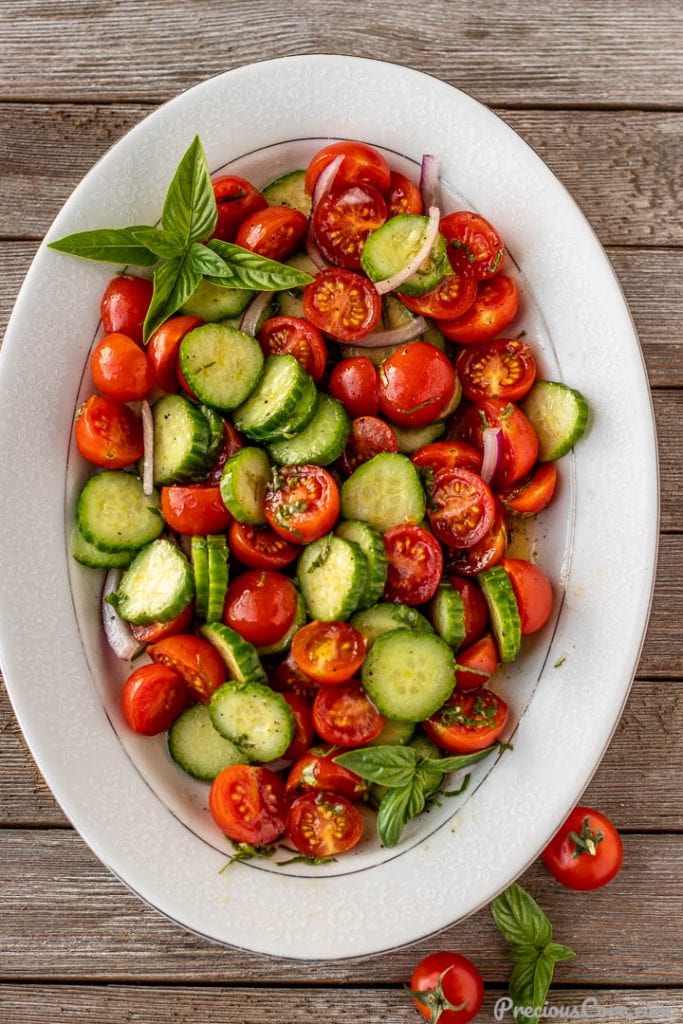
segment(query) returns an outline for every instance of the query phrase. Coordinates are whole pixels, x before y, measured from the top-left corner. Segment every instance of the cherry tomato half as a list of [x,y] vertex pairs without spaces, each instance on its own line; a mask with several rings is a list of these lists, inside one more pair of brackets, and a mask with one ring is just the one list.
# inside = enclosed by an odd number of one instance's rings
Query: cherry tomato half
[[517,314],[519,299],[517,287],[511,278],[501,275],[479,284],[475,299],[468,310],[456,318],[448,318],[439,324],[439,328],[446,337],[461,344],[473,344],[483,342],[493,338],[511,324]]
[[459,592],[463,601],[464,611],[465,636],[461,646],[465,649],[480,636],[486,627],[488,620],[488,609],[485,599],[476,584],[470,580],[452,575],[449,579],[451,586]]
[[537,459],[539,447],[538,437],[534,428],[524,413],[515,404],[501,399],[494,398],[483,400],[465,414],[459,432],[462,439],[480,449],[483,447],[484,420],[490,427],[500,429],[502,433],[502,457],[492,478],[492,486],[506,488],[526,476],[531,470]]
[[[467,1024],[475,1018],[484,1002],[484,987],[480,973],[469,959],[459,954],[450,952],[438,952],[428,956],[419,962],[412,974],[410,988],[413,993],[432,993],[436,1002],[442,1005],[449,1004],[456,1009],[443,1009],[438,1016],[439,1024]],[[416,998],[414,1003],[422,1016],[428,1020],[436,1020],[431,1008]]]
[[490,488],[479,475],[462,468],[439,470],[431,482],[429,489],[430,502],[427,512],[430,524],[437,538],[449,547],[458,548],[470,548],[484,537],[494,523],[496,507],[495,500]]
[[229,547],[233,554],[245,565],[251,568],[276,570],[283,568],[294,560],[300,552],[301,548],[277,535],[267,526],[255,526],[234,522],[230,525],[229,538]]
[[266,208],[269,204],[257,188],[245,179],[234,175],[221,175],[212,182],[217,208],[217,222],[213,237],[228,242],[234,242],[239,225],[248,217]]
[[414,313],[436,319],[449,321],[464,314],[472,307],[477,295],[477,284],[472,272],[467,269],[463,269],[456,273],[446,275],[434,290],[419,296],[411,296],[400,293],[400,300]]
[[390,185],[388,201],[389,216],[394,216],[400,214],[412,214],[421,215],[424,211],[424,206],[420,189],[408,178],[401,173],[392,171],[390,178]]
[[129,407],[115,399],[93,395],[77,411],[74,433],[76,444],[81,455],[95,465],[111,469],[121,469],[142,458],[144,448],[141,422]]
[[598,811],[584,806],[578,806],[572,812],[543,852],[543,861],[548,869],[563,886],[575,890],[592,890],[604,886],[616,876],[623,862],[623,847],[619,834],[609,819]]
[[126,275],[119,275],[111,280],[106,288],[101,301],[100,310],[103,327],[107,334],[122,333],[138,343],[143,343],[143,326],[151,301],[153,290],[153,283],[147,279]]
[[159,327],[150,338],[147,348],[147,358],[151,368],[155,383],[163,390],[169,393],[175,393],[178,389],[178,354],[181,342],[186,334],[204,322],[199,317],[183,316],[172,317]]
[[336,685],[350,680],[362,665],[367,649],[367,642],[363,634],[346,622],[324,622],[314,621],[299,629],[292,640],[291,655],[298,668],[309,678],[325,686]]
[[251,570],[235,578],[229,585],[223,615],[223,622],[236,631],[247,641],[258,646],[268,646],[278,643],[292,627],[297,612],[297,591],[290,579],[280,573],[267,570]]
[[456,691],[445,706],[423,724],[424,732],[437,746],[453,754],[470,753],[485,749],[496,741],[503,731],[507,722],[509,711],[507,705],[498,695],[487,689],[481,689],[473,692],[463,693]]
[[464,468],[478,474],[481,470],[482,460],[482,454],[474,447],[463,442],[453,441],[433,442],[417,450],[410,458],[419,469],[431,470],[433,474],[442,469]]
[[354,682],[330,687],[321,687],[314,698],[313,707],[313,722],[316,731],[326,742],[345,747],[356,747],[365,745],[377,737],[385,726],[385,719],[371,702],[358,682]]
[[145,665],[133,672],[125,682],[122,692],[122,710],[127,723],[134,732],[145,735],[154,735],[166,731],[188,703],[188,690],[184,679],[175,671],[162,665]]
[[388,566],[387,579],[384,594],[384,600],[411,605],[418,605],[428,601],[436,594],[443,572],[443,555],[439,543],[430,532],[419,526],[407,524],[399,524],[386,531],[383,537]]
[[284,260],[300,248],[308,228],[308,219],[301,211],[283,206],[273,206],[251,214],[239,226],[235,240],[236,244],[267,258],[278,261]]
[[303,289],[303,310],[306,317],[327,335],[348,342],[354,342],[364,337],[372,331],[380,318],[382,306],[380,297],[373,285],[367,278],[348,270],[329,268],[318,273],[313,282]]
[[180,633],[187,629],[193,619],[194,607],[192,601],[176,618],[168,622],[157,622],[146,625],[130,625],[131,633],[138,642],[146,644],[152,644],[167,637]]
[[312,745],[314,733],[311,702],[297,693],[284,691],[283,695],[293,713],[295,725],[295,736],[283,756],[286,760],[295,760],[304,756]]
[[348,476],[360,465],[368,461],[378,454],[385,452],[398,453],[398,442],[395,434],[391,427],[382,420],[373,416],[361,416],[352,421],[351,431],[343,454],[340,461],[341,470]]
[[204,535],[224,532],[233,520],[222,500],[219,487],[194,484],[164,486],[161,490],[161,509],[164,520],[172,530],[185,535]]
[[473,346],[462,351],[455,365],[465,396],[475,403],[488,398],[497,398],[509,401],[518,401],[528,393],[536,378],[536,361],[529,346],[521,339],[498,339],[489,343]]
[[235,765],[224,769],[213,781],[209,795],[209,810],[219,828],[232,840],[257,845],[267,845],[278,839],[284,831],[287,812],[287,801],[283,781],[268,768],[243,765]]
[[317,690],[319,684],[313,679],[304,674],[299,668],[293,658],[290,651],[284,659],[269,675],[269,682],[272,689],[280,693],[292,692],[304,697],[311,698]]
[[455,674],[457,690],[467,692],[479,689],[486,684],[499,665],[498,651],[491,634],[485,634],[470,646],[463,650],[458,651],[456,658],[457,665]]
[[548,620],[552,611],[553,601],[553,591],[549,580],[539,568],[526,560],[514,558],[504,558],[501,563],[510,579],[520,613],[522,634],[526,635],[540,630]]
[[329,393],[344,405],[347,412],[351,417],[376,416],[379,408],[379,380],[376,367],[368,357],[361,356],[341,360],[332,369],[329,380]]
[[267,320],[258,332],[258,339],[265,355],[280,354],[291,354],[296,358],[306,372],[318,383],[326,370],[327,352],[325,343],[319,330],[312,324],[302,318],[285,316],[279,316]]
[[534,470],[530,478],[519,482],[497,493],[506,510],[518,516],[528,516],[537,514],[549,505],[554,495],[557,482],[557,468],[555,463],[549,462],[540,465]]
[[414,428],[424,426],[438,419],[453,399],[456,383],[454,367],[446,355],[436,347],[426,342],[415,341],[398,347],[383,363],[379,372],[380,384],[380,411],[391,421],[402,427]]
[[369,234],[383,225],[387,218],[387,205],[380,192],[370,186],[356,186],[341,190],[334,186],[322,196],[312,215],[312,229],[314,238],[323,256],[330,262],[350,270],[359,270],[361,266],[360,255]]
[[91,373],[96,387],[106,396],[126,402],[144,399],[150,393],[154,380],[145,353],[135,341],[123,334],[114,333],[105,336],[95,347],[90,358]]
[[465,264],[469,266],[478,280],[487,279],[498,273],[504,265],[506,253],[503,243],[495,230],[490,223],[478,214],[466,211],[456,211],[443,218],[440,223],[440,232],[446,238],[449,258],[453,267],[458,269]]
[[347,851],[357,844],[362,834],[362,819],[360,813],[355,806],[342,796],[332,793],[322,792],[320,793],[306,793],[295,800],[291,806],[287,816],[286,829],[289,839],[297,849],[306,856],[322,858],[334,856]]
[[500,562],[504,556],[507,542],[507,529],[501,505],[496,502],[495,518],[493,524],[486,534],[471,547],[464,549],[451,548],[448,554],[448,571],[467,577],[472,577]]
[[364,796],[368,788],[367,783],[354,773],[332,760],[339,754],[338,748],[319,748],[315,747],[301,758],[291,767],[287,782],[287,793],[298,795],[303,791],[328,792],[336,793],[352,800],[358,800]]
[[228,674],[225,664],[215,648],[208,642],[191,634],[176,634],[159,641],[148,648],[147,653],[154,662],[164,665],[172,669],[183,678],[194,697],[207,704],[215,690],[225,682]]
[[316,465],[298,465],[279,468],[275,477],[267,487],[264,500],[264,513],[269,524],[275,533],[287,540],[301,544],[310,543],[331,530],[339,517],[340,503],[339,491],[332,476],[323,468]]
[[343,159],[334,179],[334,185],[339,188],[355,185],[369,185],[384,193],[389,191],[391,178],[389,166],[383,156],[371,146],[360,142],[346,141],[331,144],[321,150],[313,157],[306,172],[305,187],[307,192],[312,195],[317,179],[324,168],[341,154]]

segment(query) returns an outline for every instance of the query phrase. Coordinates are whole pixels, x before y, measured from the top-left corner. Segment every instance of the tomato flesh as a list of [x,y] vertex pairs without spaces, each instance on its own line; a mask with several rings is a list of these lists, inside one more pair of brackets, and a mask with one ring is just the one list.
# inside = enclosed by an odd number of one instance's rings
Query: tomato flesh
[[502,436],[502,455],[491,481],[493,488],[506,488],[525,477],[535,465],[539,448],[538,436],[529,419],[515,404],[499,398],[483,399],[465,414],[459,430],[461,438],[482,450],[483,442],[484,420],[490,428],[500,429]]
[[470,548],[483,538],[494,523],[496,506],[492,491],[479,475],[462,468],[439,470],[434,476],[429,489],[430,501],[427,514],[434,533],[441,542],[452,548]]
[[271,688],[277,692],[292,692],[308,698],[313,696],[319,685],[316,681],[303,673],[294,660],[290,651],[284,659],[269,675],[269,681]]
[[362,837],[362,818],[356,807],[342,796],[332,793],[306,793],[295,800],[291,806],[287,818],[286,829],[288,837],[297,850],[309,857],[324,858],[338,855],[351,849]]
[[401,214],[412,214],[421,215],[424,211],[424,206],[420,189],[408,178],[401,173],[392,171],[390,178],[390,185],[388,201],[389,217]]
[[439,320],[450,320],[461,316],[473,306],[477,296],[477,282],[469,269],[462,269],[455,273],[446,275],[433,291],[419,296],[411,296],[400,293],[400,300],[414,313]]
[[90,362],[91,372],[95,385],[101,392],[109,397],[126,402],[144,399],[149,393],[153,384],[153,377],[145,354],[138,344],[124,334],[112,333],[100,340],[91,354]]
[[168,622],[158,622],[145,625],[130,625],[131,633],[138,642],[146,644],[152,644],[158,641],[184,631],[191,623],[194,611],[194,606],[191,602],[176,618]]
[[[456,1008],[442,1010],[438,1017],[439,1024],[467,1024],[476,1017],[484,1001],[484,986],[480,973],[469,959],[459,954],[450,952],[437,952],[426,957],[416,966],[411,979],[410,989],[414,992],[433,992],[445,1002]],[[431,1009],[416,998],[414,1003],[421,1015],[428,1020],[434,1020]]]
[[330,792],[345,796],[351,800],[358,800],[364,796],[368,788],[367,783],[354,773],[340,765],[336,764],[333,759],[340,751],[335,747],[328,749],[316,748],[310,751],[296,762],[292,767],[287,782],[287,792],[291,795],[298,795],[303,791]]
[[474,344],[490,340],[500,333],[512,323],[517,313],[519,302],[519,294],[514,281],[510,278],[501,275],[480,284],[473,302],[468,310],[454,318],[449,318],[439,324],[439,328],[448,338],[461,344]]
[[145,665],[133,672],[126,681],[122,691],[122,710],[127,723],[134,732],[144,735],[154,735],[166,731],[188,703],[188,689],[185,681],[178,673],[163,665]]
[[478,280],[488,279],[498,273],[505,263],[506,251],[502,241],[491,224],[478,214],[467,211],[456,211],[441,219],[440,231],[446,240],[450,262],[456,270],[467,264]]
[[143,342],[143,326],[151,302],[153,291],[152,282],[146,279],[128,275],[119,275],[111,280],[106,288],[101,301],[100,310],[104,331],[108,334],[120,332],[139,344]]
[[619,871],[623,861],[623,847],[619,834],[610,820],[604,815],[590,807],[578,806],[572,812],[543,852],[543,860],[548,869],[562,885],[573,890],[588,891],[602,887],[612,880]]
[[385,720],[366,695],[359,683],[352,682],[339,685],[321,687],[316,694],[313,704],[313,722],[316,731],[325,742],[344,747],[358,747],[369,743],[379,735],[385,724]]
[[215,690],[225,682],[228,674],[224,662],[214,647],[206,641],[191,634],[178,634],[159,640],[147,649],[147,653],[153,661],[172,669],[183,678],[194,697],[207,704]]
[[212,184],[217,208],[217,222],[213,237],[228,242],[233,242],[240,224],[248,217],[266,208],[269,204],[257,188],[245,179],[234,175],[222,175],[214,180]]
[[301,318],[285,316],[279,316],[270,319],[264,323],[258,334],[258,339],[266,356],[274,354],[289,354],[294,356],[315,381],[319,382],[325,371],[327,359],[327,350],[320,331],[312,324]]
[[317,327],[327,335],[348,342],[358,341],[373,330],[380,318],[382,306],[380,297],[373,285],[367,278],[348,270],[329,268],[318,273],[313,282],[303,289],[303,308],[305,316]]
[[389,425],[379,418],[372,416],[362,416],[353,420],[349,437],[340,461],[341,468],[345,475],[350,475],[360,465],[368,461],[378,454],[385,452],[398,453],[398,442],[395,434]]
[[274,480],[268,485],[264,500],[264,512],[269,525],[278,536],[295,543],[305,544],[317,539],[331,530],[339,517],[340,503],[339,490],[332,476],[323,468],[316,465],[300,465],[279,468]]
[[386,418],[402,427],[415,428],[427,425],[438,419],[453,399],[456,384],[455,371],[451,362],[445,354],[434,346],[424,342],[415,341],[399,347],[383,362],[379,375],[380,383],[380,410]]
[[379,380],[376,368],[369,358],[362,356],[342,360],[332,369],[329,380],[329,393],[344,405],[350,417],[376,416],[379,409]]
[[142,458],[144,448],[141,422],[129,407],[115,399],[93,395],[78,409],[74,431],[76,444],[81,455],[95,465],[110,469],[121,469]]
[[147,358],[150,365],[154,381],[164,392],[175,393],[178,389],[178,355],[181,343],[186,334],[203,323],[201,318],[183,315],[170,318],[154,332],[149,341],[147,348]]
[[448,571],[467,577],[472,577],[499,563],[504,558],[507,541],[507,530],[501,506],[497,505],[493,524],[488,532],[471,547],[464,549],[450,548],[448,562]]
[[454,754],[465,754],[482,750],[491,745],[498,739],[507,724],[509,709],[501,697],[487,689],[480,689],[473,692],[463,693],[456,691],[445,706],[423,724],[424,731],[431,740],[442,749]]
[[222,533],[226,530],[232,521],[232,517],[222,501],[219,487],[194,484],[164,486],[161,490],[161,509],[163,517],[170,529],[184,535],[202,535]]
[[223,622],[236,631],[247,641],[258,646],[268,646],[278,643],[292,627],[297,611],[297,591],[290,579],[280,573],[267,570],[251,570],[234,579],[229,585],[223,615]]
[[272,260],[282,261],[300,248],[308,229],[308,218],[298,210],[282,206],[272,206],[251,214],[239,226],[235,240],[236,244]]
[[370,185],[385,194],[390,188],[391,176],[389,167],[383,156],[375,149],[367,144],[353,141],[344,141],[330,144],[318,152],[312,159],[306,172],[305,185],[307,193],[312,194],[319,175],[340,154],[343,159],[335,176],[333,184],[338,188],[356,185]]
[[213,780],[209,795],[209,810],[217,825],[231,840],[256,845],[267,845],[278,839],[284,833],[287,811],[287,800],[283,783],[277,775],[267,768],[242,765],[227,767]]
[[334,187],[323,195],[313,212],[312,221],[313,236],[322,254],[329,262],[350,270],[359,270],[361,266],[360,255],[369,234],[383,225],[387,218],[387,205],[381,194],[370,186],[356,186],[343,190]]
[[291,655],[298,668],[309,678],[323,685],[336,685],[347,681],[353,677],[362,665],[367,649],[367,642],[363,634],[346,622],[322,622],[314,621],[299,629],[292,640]]
[[465,396],[475,403],[488,398],[496,398],[517,402],[529,392],[536,378],[536,361],[528,345],[520,339],[498,339],[490,343],[473,346],[462,351],[458,358],[456,366]]
[[383,537],[388,566],[387,579],[384,594],[384,600],[410,605],[418,605],[428,601],[436,594],[443,572],[443,555],[439,543],[430,532],[420,526],[405,524],[399,524],[386,531]]
[[499,492],[499,497],[506,510],[519,516],[528,516],[537,514],[549,505],[555,493],[558,475],[555,463],[549,462],[540,465],[534,470],[531,477]]
[[523,559],[504,558],[501,563],[510,579],[520,613],[522,635],[526,635],[540,630],[546,623],[550,617],[553,605],[553,591],[549,580],[538,567]]
[[268,526],[254,526],[234,521],[230,527],[228,543],[231,551],[245,566],[258,569],[281,569],[295,560],[301,550],[299,546],[283,539],[272,531]]
[[467,692],[479,689],[486,684],[499,665],[498,651],[491,635],[487,634],[465,649],[458,651],[456,658],[457,665],[455,677],[457,690]]
[[413,462],[420,470],[430,470],[433,474],[442,469],[464,468],[479,475],[482,463],[482,454],[474,447],[463,442],[455,441],[439,441],[428,444],[419,449],[410,457]]

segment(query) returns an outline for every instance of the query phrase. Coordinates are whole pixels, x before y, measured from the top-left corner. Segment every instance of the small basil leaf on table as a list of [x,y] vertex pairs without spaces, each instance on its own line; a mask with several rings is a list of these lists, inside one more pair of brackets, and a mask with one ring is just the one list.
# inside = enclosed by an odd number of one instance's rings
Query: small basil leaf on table
[[157,262],[157,254],[138,239],[138,233],[144,231],[155,232],[154,228],[141,225],[123,228],[110,228],[89,230],[72,234],[53,242],[48,243],[48,247],[57,251],[93,261],[140,266],[150,266]]
[[162,214],[162,224],[165,231],[178,237],[185,249],[192,242],[208,238],[215,230],[217,219],[217,207],[205,155],[200,139],[196,136],[181,160],[167,193]]
[[530,943],[543,948],[552,941],[552,927],[548,918],[530,894],[517,884],[513,884],[493,901],[491,908],[495,923],[505,938],[513,945]]

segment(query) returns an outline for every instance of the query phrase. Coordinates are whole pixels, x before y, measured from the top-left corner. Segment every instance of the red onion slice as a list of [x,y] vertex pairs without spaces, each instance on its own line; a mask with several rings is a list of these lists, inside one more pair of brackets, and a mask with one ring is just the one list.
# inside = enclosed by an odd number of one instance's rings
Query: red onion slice
[[255,336],[257,331],[259,320],[263,312],[272,298],[273,293],[266,291],[258,294],[247,307],[241,318],[240,325],[240,330],[245,333]]
[[344,158],[344,154],[339,154],[323,169],[317,178],[312,197],[312,212],[314,211],[323,195],[330,189]]
[[146,400],[141,403],[141,408],[143,432],[143,471],[142,475],[143,487],[143,494],[146,496],[151,496],[153,492],[154,463],[153,459],[154,443],[154,430],[152,410],[149,404]]
[[495,428],[487,427],[483,433],[483,456],[480,474],[485,483],[489,484],[503,456],[503,439],[501,427]]
[[305,240],[305,247],[307,254],[318,270],[326,270],[330,265],[323,256],[312,235],[312,230],[310,227]]
[[440,212],[436,205],[429,208],[429,218],[423,242],[414,257],[400,271],[388,278],[374,283],[378,293],[382,295],[397,289],[416,272],[429,255],[437,238],[439,230]]
[[134,654],[139,650],[140,646],[131,633],[128,624],[121,619],[112,605],[105,600],[110,594],[117,590],[121,577],[121,569],[111,569],[106,575],[102,592],[101,613],[104,632],[108,643],[114,654],[121,660],[131,660]]
[[414,339],[424,333],[429,327],[428,323],[421,317],[417,317],[408,323],[400,327],[384,331],[374,332],[356,341],[344,341],[340,339],[334,339],[337,343],[369,348],[378,348],[388,346],[399,345]]
[[425,208],[428,209],[433,206],[440,207],[440,197],[439,164],[437,158],[429,154],[425,154],[422,159],[420,181],[420,188]]

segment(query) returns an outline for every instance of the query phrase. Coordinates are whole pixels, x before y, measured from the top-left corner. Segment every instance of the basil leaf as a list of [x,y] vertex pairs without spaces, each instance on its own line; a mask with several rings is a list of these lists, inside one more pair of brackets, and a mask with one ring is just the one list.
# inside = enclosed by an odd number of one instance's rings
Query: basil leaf
[[174,234],[168,232],[161,228],[141,228],[135,230],[135,238],[159,258],[170,259],[182,255],[184,248],[182,241]]
[[527,944],[531,943],[543,949],[552,939],[552,927],[549,920],[536,901],[519,885],[513,884],[493,901],[491,908],[496,925],[507,940],[513,945]]
[[425,758],[420,763],[420,767],[430,771],[438,771],[444,774],[451,773],[481,760],[497,749],[497,744],[494,745],[481,751],[475,753],[441,758]]
[[515,963],[522,963],[535,962],[538,957],[539,953],[538,947],[533,944],[524,943],[512,947],[509,952],[510,959]]
[[222,286],[232,286],[234,276],[231,270],[218,255],[205,245],[195,242],[190,247],[188,254],[191,266],[214,283],[218,281]]
[[412,818],[421,813],[425,804],[425,798],[423,786],[417,778],[404,785],[391,789],[381,800],[377,817],[377,828],[380,839],[384,847],[394,847],[399,841],[405,824]]
[[181,160],[167,193],[162,214],[162,224],[164,229],[178,238],[184,249],[192,242],[208,238],[215,229],[217,218],[216,202],[203,148],[199,136],[196,136]]
[[418,754],[414,748],[402,746],[376,746],[347,752],[336,757],[334,761],[368,781],[392,788],[409,785],[415,776]]
[[161,265],[154,273],[154,290],[150,306],[144,323],[143,337],[145,344],[157,328],[178,310],[194,291],[201,279],[201,274],[192,268],[185,257],[178,257]]
[[49,248],[85,259],[124,265],[149,266],[157,262],[157,255],[137,238],[137,232],[156,230],[142,225],[136,227],[89,230],[72,234],[53,242],[48,243]]
[[537,950],[533,960],[516,964],[511,975],[508,987],[509,995],[514,1005],[519,1010],[513,1015],[517,1024],[530,1024],[538,1020],[538,1014],[527,1015],[526,1009],[537,1008],[533,999],[534,981],[538,956]]
[[544,951],[547,955],[551,956],[554,962],[557,962],[573,958],[577,955],[571,948],[552,942],[545,947]]
[[311,276],[290,266],[266,258],[232,243],[212,239],[207,243],[208,247],[220,256],[233,275],[236,283],[231,286],[263,291],[275,291],[303,287],[314,280]]

